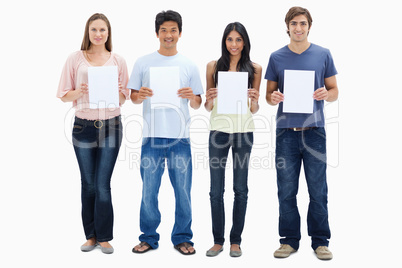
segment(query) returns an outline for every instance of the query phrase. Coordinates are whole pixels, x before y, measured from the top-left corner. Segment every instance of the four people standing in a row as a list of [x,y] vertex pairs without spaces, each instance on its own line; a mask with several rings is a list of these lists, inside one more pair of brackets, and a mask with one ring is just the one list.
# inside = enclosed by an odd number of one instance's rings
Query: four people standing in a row
[[[113,238],[113,211],[111,197],[110,181],[122,139],[122,127],[119,108],[90,109],[88,93],[88,68],[96,66],[118,66],[119,100],[121,106],[129,98],[136,104],[143,104],[143,138],[140,169],[143,185],[140,213],[140,243],[132,249],[133,253],[142,253],[158,248],[159,235],[156,231],[162,218],[158,206],[158,195],[162,177],[166,164],[176,200],[175,221],[171,236],[173,247],[183,254],[190,255],[195,253],[192,237],[191,185],[192,181],[191,150],[189,132],[190,115],[188,106],[196,110],[201,106],[203,90],[197,66],[177,50],[177,44],[182,32],[182,20],[179,13],[170,10],[158,13],[155,20],[155,30],[160,42],[159,50],[137,59],[129,80],[125,60],[112,52],[110,23],[103,14],[94,14],[87,22],[81,50],[70,55],[63,69],[57,96],[66,102],[72,102],[76,110],[73,132],[73,143],[81,174],[82,192],[82,219],[87,242],[81,246],[81,251],[90,251],[99,245],[104,253],[113,253],[113,248],[109,243]],[[335,75],[337,74],[330,51],[307,41],[308,34],[312,24],[311,14],[305,8],[293,7],[288,12],[285,19],[291,43],[271,55],[265,77],[267,81],[267,102],[272,105],[279,104],[277,117],[276,150],[278,196],[280,208],[279,231],[281,247],[274,253],[275,257],[285,258],[298,249],[300,238],[300,219],[296,202],[300,169],[303,161],[310,197],[310,202],[307,221],[309,234],[312,238],[312,247],[319,259],[332,259],[332,254],[328,249],[329,230],[327,205],[325,121],[323,113],[324,101],[336,101],[338,93]],[[221,58],[207,64],[207,86],[205,108],[211,113],[209,142],[210,196],[214,245],[207,252],[207,256],[216,256],[223,251],[225,219],[223,196],[225,188],[225,168],[229,150],[232,147],[234,204],[233,209],[233,222],[230,234],[230,256],[237,257],[243,255],[240,247],[247,206],[248,190],[247,182],[249,161],[253,142],[254,125],[251,116],[259,110],[258,99],[263,67],[250,60],[250,41],[246,29],[240,22],[228,24],[223,34]],[[283,112],[285,70],[303,70],[314,71],[314,108],[312,114]],[[218,114],[217,110],[219,94],[219,74],[221,72],[246,72],[248,76],[248,97],[247,112],[243,114]],[[180,98],[180,106],[173,109],[153,109],[151,102],[154,91],[151,86],[150,71],[156,67],[179,67],[180,86],[176,93]]]

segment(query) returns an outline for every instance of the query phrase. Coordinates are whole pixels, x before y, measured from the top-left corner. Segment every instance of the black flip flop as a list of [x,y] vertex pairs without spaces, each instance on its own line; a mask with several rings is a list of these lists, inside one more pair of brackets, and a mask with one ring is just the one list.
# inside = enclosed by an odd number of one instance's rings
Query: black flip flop
[[139,251],[135,249],[135,246],[132,250],[133,254],[134,253],[140,254],[145,253],[150,250],[154,250],[153,249],[147,242],[142,242],[138,245],[142,246],[140,248],[144,246],[145,246],[149,247],[147,249],[143,251]]
[[187,253],[181,250],[181,247],[185,247],[187,250],[189,247],[193,247],[192,245],[186,242],[185,242],[174,246],[175,249],[178,250],[181,254],[186,255],[192,255],[196,253],[195,248],[193,252],[188,251]]

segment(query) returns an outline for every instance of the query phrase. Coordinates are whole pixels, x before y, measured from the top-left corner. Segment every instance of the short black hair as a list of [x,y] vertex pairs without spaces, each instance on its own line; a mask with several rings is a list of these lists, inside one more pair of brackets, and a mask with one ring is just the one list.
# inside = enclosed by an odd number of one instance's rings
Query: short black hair
[[170,10],[166,10],[168,11],[162,11],[156,15],[155,22],[155,30],[158,35],[160,27],[164,22],[168,21],[172,21],[177,22],[179,29],[179,33],[181,33],[182,29],[182,18],[181,16],[178,12]]

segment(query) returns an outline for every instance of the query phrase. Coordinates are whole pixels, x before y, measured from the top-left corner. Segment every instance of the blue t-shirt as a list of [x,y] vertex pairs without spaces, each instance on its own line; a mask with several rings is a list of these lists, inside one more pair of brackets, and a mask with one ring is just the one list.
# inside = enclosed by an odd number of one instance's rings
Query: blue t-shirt
[[[180,70],[180,88],[191,87],[195,95],[199,95],[203,94],[203,87],[201,82],[198,68],[194,63],[184,56],[179,53],[173,56],[163,56],[157,51],[148,55],[139,58],[134,65],[127,88],[131,89],[138,90],[142,87],[146,87],[150,88],[150,67],[159,67],[178,66]],[[189,99],[181,99],[180,107],[175,108],[151,109],[151,102],[149,97],[143,103],[143,137],[149,137],[172,138],[176,139],[185,138],[189,138],[189,133],[190,117],[188,105]]]
[[[306,70],[315,71],[315,90],[324,86],[324,79],[336,75],[337,73],[331,54],[329,50],[320,46],[311,43],[310,47],[307,50],[300,54],[292,52],[287,45],[271,54],[265,76],[265,79],[272,81],[277,82],[279,90],[283,93],[284,83],[284,70]],[[279,103],[276,119],[276,128],[312,127],[325,127],[325,120],[323,111],[324,105],[324,101],[318,101],[314,100],[314,108],[312,114],[291,113],[283,113],[283,102]],[[286,91],[284,94],[286,99]]]

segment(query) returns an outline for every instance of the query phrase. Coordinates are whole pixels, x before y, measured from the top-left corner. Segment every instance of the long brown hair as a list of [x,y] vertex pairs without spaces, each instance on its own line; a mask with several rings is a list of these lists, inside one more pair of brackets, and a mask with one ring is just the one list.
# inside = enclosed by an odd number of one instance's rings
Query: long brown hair
[[99,19],[103,20],[106,24],[108,28],[108,38],[105,44],[105,48],[110,52],[112,51],[112,36],[111,27],[109,21],[105,15],[100,13],[95,13],[90,17],[86,23],[84,36],[82,41],[81,50],[86,51],[90,49],[91,43],[89,37],[89,25],[94,21]]

